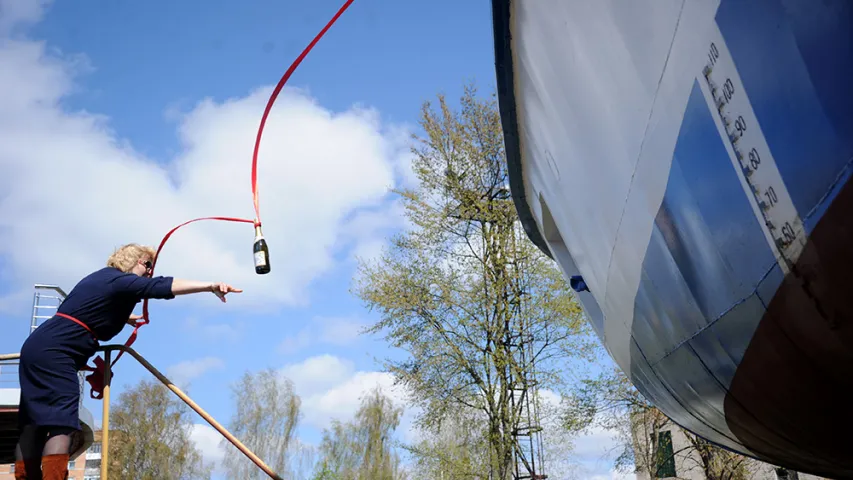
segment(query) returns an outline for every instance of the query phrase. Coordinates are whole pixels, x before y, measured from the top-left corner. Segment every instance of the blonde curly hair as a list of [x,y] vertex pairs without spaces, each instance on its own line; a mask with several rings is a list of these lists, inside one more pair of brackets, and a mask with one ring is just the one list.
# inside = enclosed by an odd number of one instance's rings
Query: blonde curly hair
[[116,268],[125,273],[130,272],[141,258],[148,258],[153,262],[156,256],[156,250],[151,247],[131,243],[116,249],[107,261],[107,266]]

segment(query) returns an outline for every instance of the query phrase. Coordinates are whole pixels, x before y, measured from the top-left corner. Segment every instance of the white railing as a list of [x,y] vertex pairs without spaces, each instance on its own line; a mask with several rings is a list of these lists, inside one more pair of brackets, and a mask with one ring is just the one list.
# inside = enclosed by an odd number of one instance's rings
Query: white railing
[[67,295],[61,287],[55,285],[39,284],[34,285],[35,290],[33,300],[33,309],[31,323],[30,333],[36,329],[40,323],[54,316],[59,306]]

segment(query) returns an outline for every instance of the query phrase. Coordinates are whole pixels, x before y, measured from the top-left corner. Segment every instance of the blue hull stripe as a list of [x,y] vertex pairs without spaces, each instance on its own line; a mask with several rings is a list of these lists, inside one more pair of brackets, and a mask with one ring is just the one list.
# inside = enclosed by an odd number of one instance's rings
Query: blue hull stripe
[[723,0],[717,14],[717,22],[731,53],[779,170],[800,215],[805,220],[807,233],[811,233],[820,216],[805,217],[815,209],[853,156],[853,88],[850,80],[853,76],[853,3],[848,0],[753,0],[747,1]]

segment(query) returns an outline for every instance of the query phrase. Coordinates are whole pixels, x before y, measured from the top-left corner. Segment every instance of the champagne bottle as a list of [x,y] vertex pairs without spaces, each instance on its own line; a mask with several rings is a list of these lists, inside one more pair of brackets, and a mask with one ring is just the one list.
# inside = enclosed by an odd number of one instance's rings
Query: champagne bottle
[[255,235],[253,248],[255,268],[257,274],[266,274],[270,272],[269,251],[268,246],[262,234],[260,225],[255,225]]

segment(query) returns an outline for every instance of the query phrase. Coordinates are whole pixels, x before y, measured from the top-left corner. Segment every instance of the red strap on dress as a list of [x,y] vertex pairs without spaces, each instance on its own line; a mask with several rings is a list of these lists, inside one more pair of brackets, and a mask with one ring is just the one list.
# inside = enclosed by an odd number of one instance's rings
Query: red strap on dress
[[61,317],[68,319],[76,323],[81,326],[86,330],[97,340],[99,340],[93,331],[92,331],[90,327],[81,321],[76,318],[69,315],[57,312],[55,315]]
[[[354,0],[347,0],[336,13],[294,61],[279,81],[269,99],[261,119],[253,151],[251,175],[251,184],[255,214],[255,220],[227,217],[207,217],[197,218],[178,225],[168,232],[162,240],[158,248],[150,273],[153,277],[154,267],[160,252],[168,239],[176,230],[190,223],[202,220],[214,220],[247,223],[251,223],[255,226],[261,226],[259,210],[257,179],[257,162],[260,143],[267,118],[276,99],[282,89],[295,70],[320,39],[346,10],[347,10]],[[95,367],[84,366],[84,370],[94,372],[86,377],[91,386],[91,398],[101,399],[103,394],[103,378],[106,366],[104,360],[99,356],[94,359]],[[125,343],[125,347],[130,347],[136,340],[139,328],[149,323],[148,304],[148,298],[143,301],[143,319],[135,323],[133,332]],[[112,363],[110,369],[116,363],[123,353],[121,350]],[[81,324],[91,332],[89,328],[72,317],[68,317]]]

